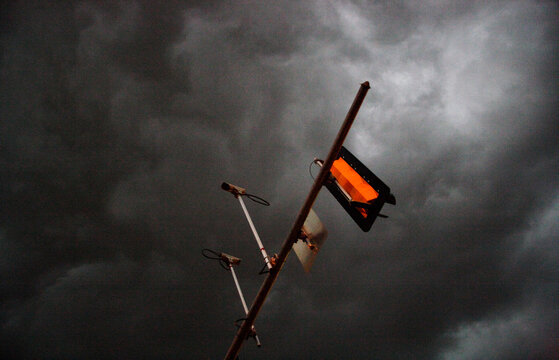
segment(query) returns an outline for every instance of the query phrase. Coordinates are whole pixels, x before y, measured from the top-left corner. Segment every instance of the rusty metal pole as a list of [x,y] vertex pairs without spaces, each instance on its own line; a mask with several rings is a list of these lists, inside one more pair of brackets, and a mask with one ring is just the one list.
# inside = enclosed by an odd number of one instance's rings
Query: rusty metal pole
[[331,167],[337,156],[370,86],[368,81],[362,83],[358,92],[350,108],[325,161],[301,209],[289,234],[284,242],[276,260],[276,263],[269,273],[256,296],[244,322],[238,331],[224,359],[227,360],[235,360],[244,341],[247,337],[254,322],[263,304],[285,262],[288,255],[297,239],[301,229],[320,190],[330,171]]

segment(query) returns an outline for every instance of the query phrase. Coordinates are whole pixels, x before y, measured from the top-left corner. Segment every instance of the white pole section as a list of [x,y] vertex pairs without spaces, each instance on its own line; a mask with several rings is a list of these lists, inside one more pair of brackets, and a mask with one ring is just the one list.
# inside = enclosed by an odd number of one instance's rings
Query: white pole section
[[[248,308],[243,294],[235,272],[233,267],[231,263],[229,263],[229,269],[230,269],[241,300],[245,313],[246,314],[248,314]],[[254,325],[252,325],[252,330],[257,346],[260,347],[261,345],[260,339],[259,338],[257,334],[256,336],[256,331]]]
[[254,235],[258,244],[261,253],[269,270],[273,267],[268,256],[262,243],[255,227],[253,223],[246,207],[243,200],[242,201],[242,196],[238,195],[236,197],[238,198],[242,208],[248,221]]
[[241,290],[240,285],[237,278],[236,274],[232,265],[230,264],[229,263],[229,267],[231,271],[232,275],[233,278],[240,297],[243,307],[245,311],[245,314],[248,313],[248,308],[244,298],[244,296]]

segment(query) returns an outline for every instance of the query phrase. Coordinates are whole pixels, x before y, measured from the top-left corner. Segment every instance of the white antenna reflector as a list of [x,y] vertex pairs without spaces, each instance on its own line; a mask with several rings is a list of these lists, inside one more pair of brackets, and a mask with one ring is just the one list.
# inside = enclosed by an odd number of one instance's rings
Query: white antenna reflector
[[305,272],[309,272],[312,266],[320,248],[326,239],[328,233],[325,227],[318,217],[315,212],[311,209],[307,218],[304,223],[301,233],[296,243],[294,243],[293,248],[305,271]]

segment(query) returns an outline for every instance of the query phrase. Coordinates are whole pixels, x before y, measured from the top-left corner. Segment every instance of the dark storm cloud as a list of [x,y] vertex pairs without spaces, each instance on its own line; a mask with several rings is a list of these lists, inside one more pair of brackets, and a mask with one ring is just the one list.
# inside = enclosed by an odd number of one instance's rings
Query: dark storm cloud
[[262,262],[236,199],[218,189],[222,181],[234,182],[273,202],[269,209],[247,203],[269,253],[277,252],[311,183],[308,162],[325,155],[361,81],[370,80],[373,85],[345,145],[391,186],[399,205],[384,210],[391,218],[377,222],[370,233],[362,234],[326,192],[320,195],[314,207],[331,234],[311,273],[305,276],[292,256],[256,322],[264,344],[260,350],[247,342],[242,358],[544,358],[555,351],[559,329],[557,267],[559,131],[557,118],[557,6],[548,2],[435,3],[395,2],[290,2],[225,4],[221,2],[81,2],[70,4],[12,3],[2,13],[1,197],[1,345],[3,358],[222,358],[234,335],[233,321],[243,313],[229,274],[199,254],[203,246],[243,257],[238,275],[249,303],[264,278],[256,276]]

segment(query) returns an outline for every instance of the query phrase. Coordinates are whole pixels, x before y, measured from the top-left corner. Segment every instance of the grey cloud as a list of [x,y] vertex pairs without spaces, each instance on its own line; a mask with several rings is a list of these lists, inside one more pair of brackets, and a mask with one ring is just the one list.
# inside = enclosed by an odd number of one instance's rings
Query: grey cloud
[[[345,145],[391,186],[399,205],[384,210],[391,218],[377,221],[370,233],[361,233],[327,192],[321,193],[314,207],[331,234],[310,274],[304,276],[294,256],[290,257],[256,324],[264,344],[260,350],[247,341],[241,358],[403,358],[545,357],[554,347],[542,333],[557,334],[557,262],[557,126],[556,4],[549,2],[480,3],[338,2],[224,4],[220,2],[82,2],[65,6],[41,6],[32,2],[11,4],[3,15],[2,40],[1,173],[1,350],[4,358],[84,358],[161,357],[216,358],[223,356],[235,332],[233,321],[244,316],[229,274],[199,254],[206,247],[243,257],[238,275],[249,303],[259,288],[262,260],[237,201],[218,187],[223,180],[235,183],[273,202],[268,208],[246,203],[269,253],[277,252],[311,184],[307,169],[313,157],[324,157],[361,81],[370,80],[373,85]],[[514,354],[513,342],[525,345]]]

